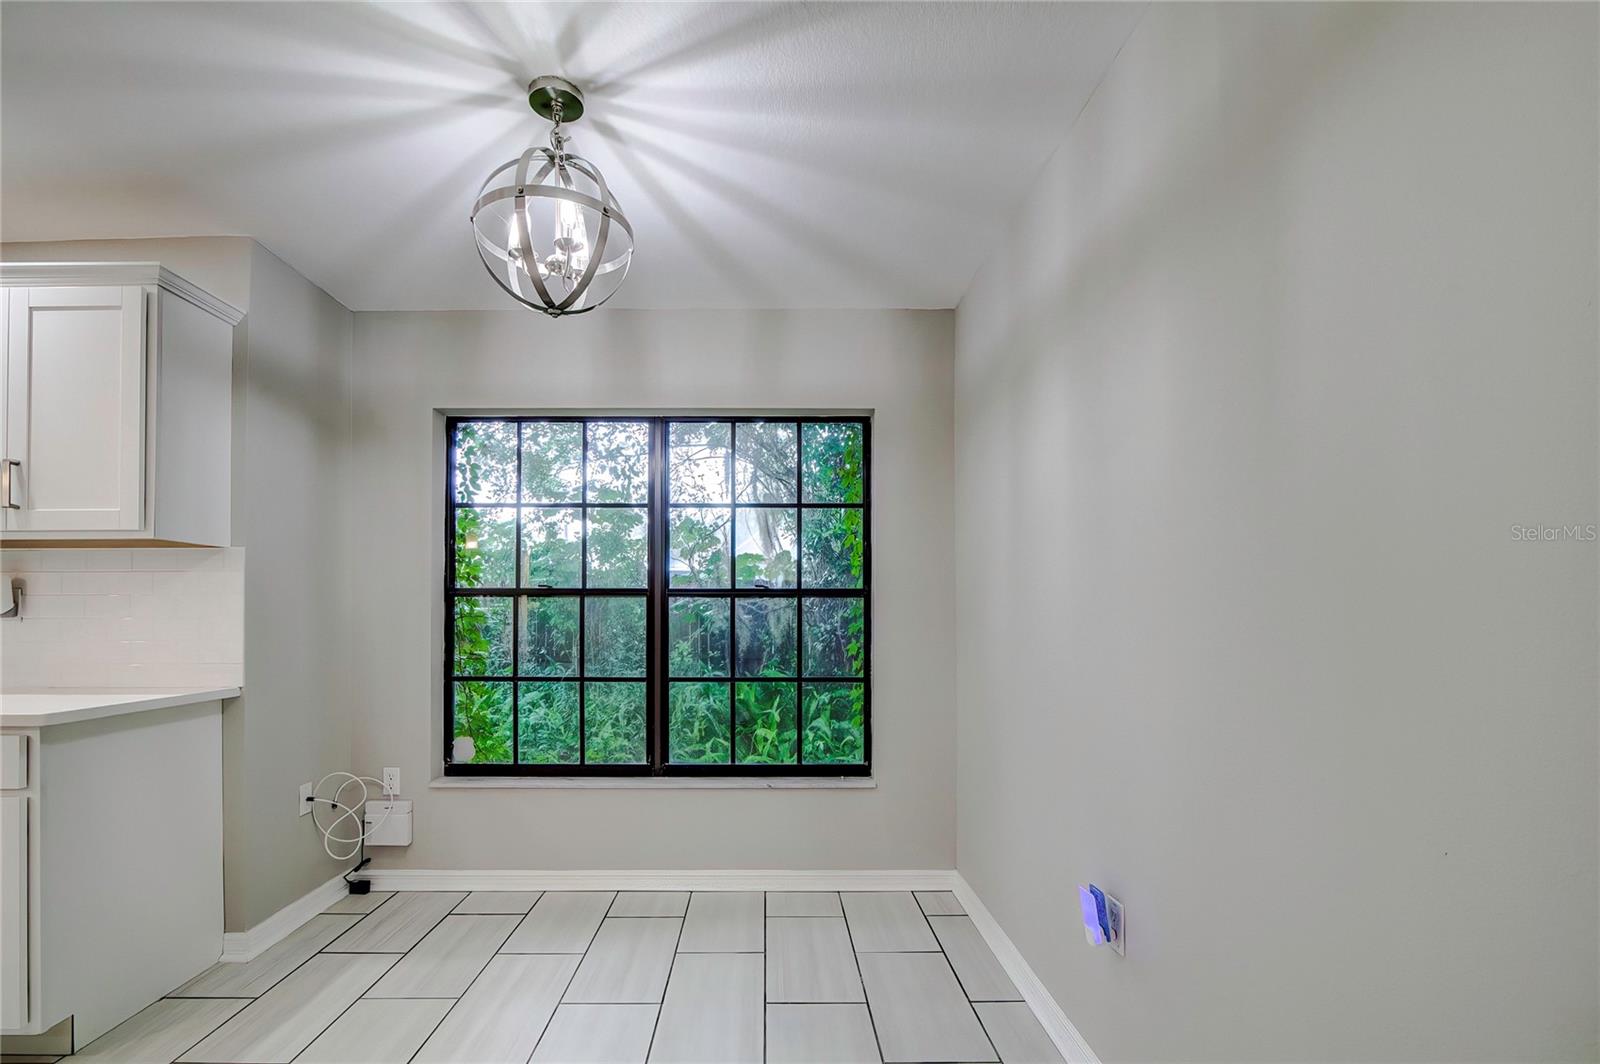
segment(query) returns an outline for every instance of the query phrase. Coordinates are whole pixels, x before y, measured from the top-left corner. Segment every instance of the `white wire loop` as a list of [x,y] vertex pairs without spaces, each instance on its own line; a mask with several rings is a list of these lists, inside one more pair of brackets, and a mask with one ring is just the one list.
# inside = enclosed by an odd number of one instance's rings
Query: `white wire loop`
[[[325,852],[334,859],[344,861],[356,857],[365,841],[386,821],[392,807],[392,796],[384,795],[389,802],[384,806],[382,814],[369,828],[364,826],[363,811],[370,794],[367,784],[372,784],[383,794],[383,785],[379,780],[336,770],[318,781],[312,792],[312,813],[314,822],[323,836]],[[324,825],[317,811],[320,805],[331,805],[340,812],[329,824]],[[361,788],[360,797],[352,804],[346,804],[343,799],[346,789],[354,785]],[[331,779],[344,778],[330,798],[318,797]],[[355,835],[336,834],[347,819],[355,825]],[[345,852],[336,852],[334,845],[351,847]]]

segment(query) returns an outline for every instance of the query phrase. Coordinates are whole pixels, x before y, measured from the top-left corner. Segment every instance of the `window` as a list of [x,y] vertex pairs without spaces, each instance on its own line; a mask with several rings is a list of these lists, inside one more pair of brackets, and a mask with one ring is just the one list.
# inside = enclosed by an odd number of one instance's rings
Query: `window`
[[449,418],[446,514],[445,757],[448,774],[863,775],[870,758],[870,565],[869,422],[860,418],[528,418]]

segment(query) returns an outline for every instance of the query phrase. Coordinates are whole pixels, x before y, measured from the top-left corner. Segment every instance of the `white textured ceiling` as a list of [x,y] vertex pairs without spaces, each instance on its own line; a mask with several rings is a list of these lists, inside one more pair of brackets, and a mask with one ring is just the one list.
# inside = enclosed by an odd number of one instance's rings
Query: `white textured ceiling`
[[952,307],[1139,18],[1138,5],[1045,3],[480,4],[0,3],[0,239],[23,240],[231,234],[253,236],[354,310],[502,308],[512,305],[479,266],[466,216],[486,173],[548,132],[527,106],[524,86],[533,74],[561,73],[586,87],[588,114],[572,128],[575,149],[601,166],[638,233],[635,267],[613,305],[648,307]]

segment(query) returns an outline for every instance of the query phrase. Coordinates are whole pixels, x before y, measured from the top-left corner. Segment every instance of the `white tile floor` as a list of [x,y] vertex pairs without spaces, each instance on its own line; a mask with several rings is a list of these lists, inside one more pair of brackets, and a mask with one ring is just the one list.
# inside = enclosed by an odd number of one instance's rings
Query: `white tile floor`
[[410,892],[346,898],[249,963],[217,965],[66,1060],[215,1064],[369,1064],[417,1062],[492,1064],[603,1062],[830,1064],[834,1062],[1042,1062],[1062,1060],[953,895],[945,893],[575,892]]

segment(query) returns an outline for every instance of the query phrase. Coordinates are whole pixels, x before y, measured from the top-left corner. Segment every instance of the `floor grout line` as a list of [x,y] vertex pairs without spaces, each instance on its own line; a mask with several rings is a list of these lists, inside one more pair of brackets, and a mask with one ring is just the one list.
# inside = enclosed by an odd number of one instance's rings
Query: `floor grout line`
[[680,923],[679,934],[675,942],[668,973],[667,981],[663,984],[662,997],[658,1005],[656,1018],[645,1054],[644,1064],[648,1064],[653,1048],[655,1038],[658,1032],[661,1018],[664,1013],[666,997],[671,985],[671,977],[676,965],[676,961],[678,954],[678,948],[681,944],[684,928],[687,923],[689,909],[693,904],[693,891],[685,910],[685,914]]
[[[302,968],[313,958],[321,955],[324,951],[325,947],[314,952],[309,955],[297,965],[259,993],[259,994],[246,997],[249,1003],[225,1019],[215,1027],[210,1030],[206,1034],[176,1055],[174,1059],[181,1057],[192,1050],[207,1038],[208,1038],[228,1022],[248,1009],[273,989],[281,985],[284,981]],[[357,919],[353,921],[331,941],[335,941],[364,920],[371,912],[381,908],[383,903],[380,903],[380,905],[366,913],[354,914],[332,914],[324,912],[319,912],[312,917],[323,915],[356,915]],[[160,1000],[217,1000],[216,998],[200,999],[175,998],[170,995]],[[110,1030],[99,1036],[103,1038],[112,1032]],[[93,1041],[84,1049],[86,1050],[93,1045]],[[181,985],[187,985],[182,983],[178,989],[181,989]],[[307,923],[311,922],[308,918]],[[391,899],[385,899],[386,902]],[[252,962],[243,962],[247,964]],[[254,960],[259,958],[252,958]]]
[[996,1061],[1000,1061],[1000,1055],[985,1027],[972,999],[955,967],[937,934],[927,913],[922,909],[920,901],[916,901],[913,893],[914,902],[930,933],[940,948],[939,953],[954,977],[963,997],[967,1002],[980,1031],[988,1043]]
[[762,891],[762,916],[761,921],[762,943],[762,997],[761,1012],[762,1034],[762,1058],[763,1064],[767,1063],[769,1034],[768,1025],[768,979],[767,948],[769,891]]
[[[446,1009],[428,1032],[419,1042],[416,1049],[406,1059],[406,1064],[410,1064],[447,1019],[461,999],[458,997],[450,1008]],[[466,990],[470,990],[472,984],[470,982]],[[464,989],[462,997],[467,993]],[[477,982],[475,976],[473,982]],[[483,974],[481,969],[479,975]]]
[[[400,951],[402,955],[407,954],[413,949],[445,920],[453,913],[455,907],[463,901],[468,894],[464,893],[461,899],[438,917],[433,924],[429,925],[428,929],[408,950]],[[324,947],[318,952],[349,953],[370,953],[393,952],[389,951],[375,950],[365,951],[359,950],[353,951],[347,950],[343,951],[333,950],[331,947],[356,927],[361,921],[359,920],[348,929]],[[382,909],[387,904],[402,892],[393,892],[390,897],[370,912],[374,913]],[[363,914],[363,918],[372,914],[371,913]],[[434,893],[432,892],[409,892],[413,893]]]
[[[407,1059],[407,1064],[416,1057],[426,1045],[439,1028],[452,1013],[455,1009],[481,977],[495,958],[502,955],[497,948],[495,952],[491,954],[488,961],[482,966],[478,972],[463,990],[461,994],[454,998],[454,1004],[442,1014],[434,1026],[429,1032],[419,1043],[416,1049]],[[512,929],[511,933],[515,933],[521,922],[519,921]],[[516,915],[514,914],[504,914],[507,915]],[[505,943],[502,941],[501,946]],[[468,895],[470,898],[470,891]],[[507,937],[509,940],[509,933]]]
[[[573,967],[573,971],[555,999],[555,1002],[538,1036],[529,1052],[528,1061],[531,1061],[533,1055],[537,1053],[538,1047],[548,1032],[557,1014],[562,1006],[565,993],[569,991],[571,986],[582,963],[582,957],[580,957],[579,963]],[[587,950],[583,956],[587,955]]]
[[[389,896],[371,909],[366,912],[358,914],[347,914],[329,913],[325,910],[315,915],[357,915],[357,919],[351,922],[349,926],[326,945],[313,953],[292,970],[276,981],[270,986],[251,999],[251,1004],[240,1010],[206,1035],[205,1037],[209,1037],[236,1016],[240,1015],[253,1005],[279,986],[287,979],[302,968],[314,958],[327,954],[335,956],[387,955],[397,957],[396,961],[377,978],[380,979],[411,951],[407,950],[396,955],[392,952],[374,951],[367,953],[330,953],[329,947],[347,934],[374,913],[382,909],[401,892],[391,892]],[[376,985],[377,979],[362,991],[362,995],[357,997],[348,1005],[326,1026],[301,1049],[292,1059],[296,1059],[302,1054],[330,1027],[346,1014],[356,1001],[362,1000],[367,990],[370,990],[372,985]],[[184,1051],[186,1053],[193,1050],[196,1046],[206,1039],[202,1038]],[[183,1053],[177,1055],[181,1057]],[[430,934],[432,929],[430,926]]]
[[[302,1055],[324,1034],[358,1002],[364,999],[365,994],[403,959],[406,954],[403,953],[381,973],[357,996],[348,1004],[314,1036],[306,1042],[302,1049],[295,1053],[291,1060],[297,1059]],[[374,953],[372,954],[361,954],[361,956],[379,955]]]
[[[173,1059],[176,1060],[192,1050],[222,1026],[235,1016],[244,1011],[254,999],[242,999],[238,998],[228,999],[219,999],[215,998],[207,999],[191,999],[171,998],[169,997],[157,1000],[172,1000],[176,1001],[191,1000],[206,1000],[210,1001],[221,1000],[245,1000],[247,1004],[223,1019],[214,1027],[207,1031],[197,1039],[174,1055]],[[109,1035],[117,1029],[114,1027],[109,1031],[104,1032],[99,1038],[103,1038]],[[92,1041],[85,1049],[85,1050],[94,1044]],[[60,1060],[66,1058],[62,1057],[56,1059]],[[129,1022],[125,1019],[124,1023]],[[129,1017],[130,1020],[135,1017]],[[133,1015],[137,1016],[138,1012]]]
[[840,895],[841,911],[840,917],[845,925],[852,956],[856,964],[858,977],[862,987],[863,998],[873,1032],[874,1040],[877,1045],[879,1061],[885,1061],[885,1055],[876,1024],[876,1016],[872,1009],[870,995],[866,992],[864,976],[860,964],[860,954],[855,948],[847,910],[843,904],[843,891]]

